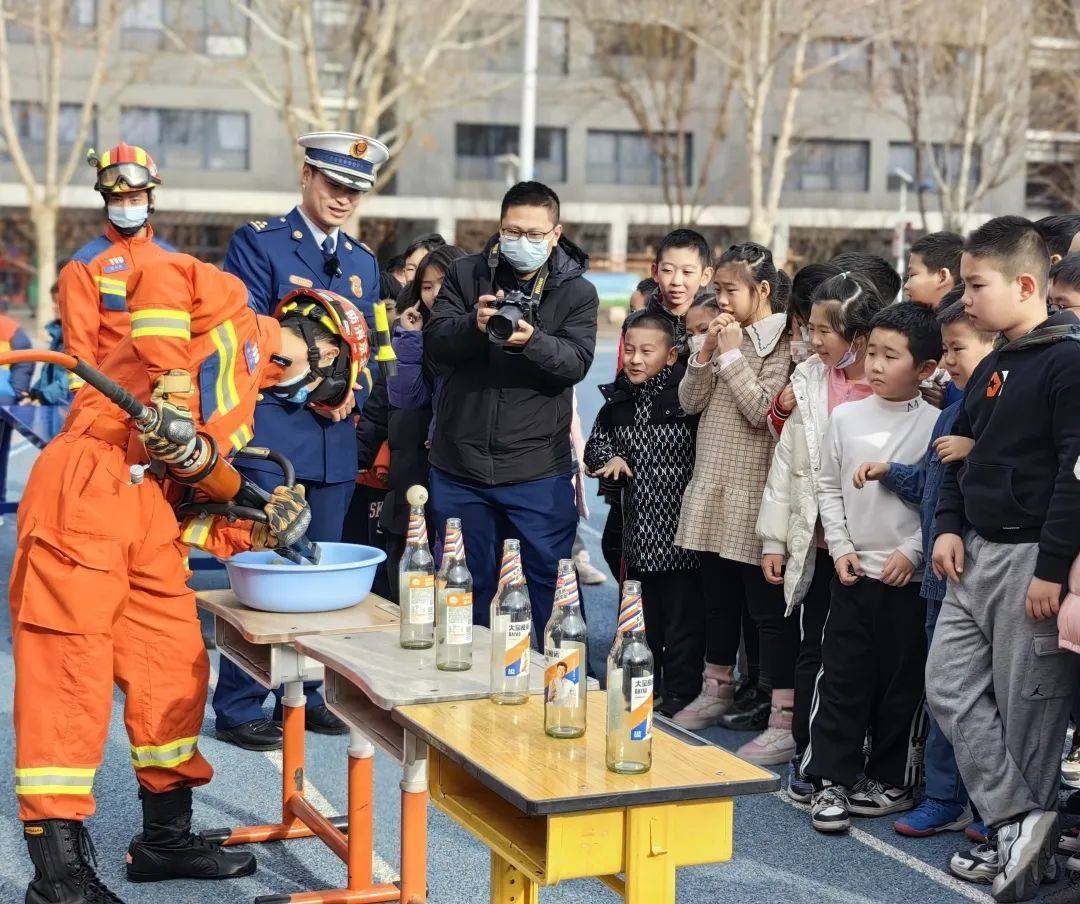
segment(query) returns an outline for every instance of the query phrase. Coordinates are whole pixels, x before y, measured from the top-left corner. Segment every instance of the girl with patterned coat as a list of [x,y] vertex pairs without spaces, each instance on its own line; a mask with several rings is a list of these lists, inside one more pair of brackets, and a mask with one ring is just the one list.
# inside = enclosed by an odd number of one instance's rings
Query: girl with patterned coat
[[[790,731],[794,692],[794,670],[799,640],[797,625],[784,617],[783,589],[766,582],[760,569],[761,547],[755,526],[774,446],[766,418],[772,399],[787,383],[792,364],[786,314],[772,314],[771,302],[782,282],[769,250],[754,242],[731,246],[718,260],[713,280],[722,312],[712,320],[700,350],[691,357],[678,394],[687,413],[701,413],[694,475],[684,496],[676,543],[699,552],[705,594],[706,634],[705,668],[700,695],[674,718],[681,726],[696,730],[717,723],[729,728],[766,728],[759,716],[769,719],[766,732],[740,749],[739,756],[761,763],[785,762],[794,752]],[[750,669],[743,694],[736,700],[734,670],[741,642],[745,638]]]

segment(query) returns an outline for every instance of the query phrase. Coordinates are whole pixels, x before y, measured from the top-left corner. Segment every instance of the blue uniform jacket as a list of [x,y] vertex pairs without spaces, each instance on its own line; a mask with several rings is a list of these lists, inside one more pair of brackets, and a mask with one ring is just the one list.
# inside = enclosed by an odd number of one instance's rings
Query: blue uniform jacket
[[[249,289],[249,304],[259,314],[272,315],[280,298],[297,287],[327,288],[354,302],[365,316],[371,333],[373,304],[379,293],[379,272],[375,256],[356,240],[339,231],[336,252],[341,272],[329,277],[324,271],[324,257],[296,207],[285,216],[266,221],[254,221],[238,229],[230,240],[223,268],[239,277]],[[351,418],[336,424],[305,407],[286,402],[265,393],[255,409],[254,444],[274,449],[292,461],[298,478],[307,482],[334,483],[354,480],[357,470],[357,440]],[[363,389],[357,393],[359,411],[370,387],[370,369],[362,377]],[[244,460],[244,468],[277,471],[273,464]]]

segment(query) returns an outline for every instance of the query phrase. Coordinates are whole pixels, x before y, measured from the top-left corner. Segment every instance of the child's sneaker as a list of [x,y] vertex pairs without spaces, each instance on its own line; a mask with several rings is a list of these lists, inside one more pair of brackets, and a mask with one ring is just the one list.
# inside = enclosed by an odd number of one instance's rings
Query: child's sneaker
[[846,832],[850,827],[850,815],[847,789],[837,785],[828,785],[820,790],[814,791],[811,806],[811,817],[813,827],[818,831],[824,833]]
[[945,831],[959,831],[970,825],[973,819],[969,805],[927,797],[913,810],[893,823],[895,831],[901,835],[908,837],[929,837]]
[[970,840],[976,844],[982,844],[988,841],[991,833],[989,828],[983,821],[975,821],[965,829],[965,836]]
[[998,858],[1001,868],[993,883],[992,894],[995,901],[1008,903],[1029,900],[1045,877],[1060,836],[1057,813],[1035,809],[1023,817],[1002,825],[997,832]]
[[793,756],[790,762],[790,769],[785,782],[785,790],[789,799],[797,803],[806,804],[810,803],[813,795],[813,787],[811,782],[801,770],[801,757]]
[[771,709],[771,692],[755,684],[743,683],[736,691],[734,702],[718,723],[724,729],[737,731],[761,731],[767,728]]
[[850,812],[854,815],[866,817],[882,816],[911,809],[914,805],[914,790],[909,787],[905,788],[891,787],[869,778],[863,778],[855,786],[849,798]]
[[[1074,742],[1074,745],[1066,757],[1063,759],[1061,767],[1061,781],[1063,785],[1073,789],[1080,789],[1080,744]],[[1080,742],[1080,732],[1077,732],[1076,741]]]
[[674,715],[671,720],[684,729],[697,730],[716,724],[723,715],[732,707],[735,697],[735,687],[732,666],[721,667],[706,662],[703,677],[703,687],[698,697]]
[[957,877],[973,883],[986,884],[991,884],[999,872],[997,846],[988,842],[983,842],[969,849],[962,849],[953,854],[949,863],[949,871]]
[[791,709],[772,706],[768,728],[761,734],[738,749],[736,755],[741,758],[757,765],[779,765],[787,762],[795,754],[796,745],[791,731],[793,714]]

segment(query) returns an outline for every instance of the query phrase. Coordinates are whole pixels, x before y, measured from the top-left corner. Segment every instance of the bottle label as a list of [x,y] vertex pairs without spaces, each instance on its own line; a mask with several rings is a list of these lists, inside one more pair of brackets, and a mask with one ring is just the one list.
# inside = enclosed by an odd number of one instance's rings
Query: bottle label
[[407,624],[422,625],[433,624],[435,604],[434,576],[426,574],[420,575],[410,575],[408,579]]
[[578,705],[581,670],[580,651],[576,649],[567,650],[553,649],[546,654],[554,662],[545,670],[545,681],[546,701],[556,707],[569,707]]
[[447,610],[446,629],[446,643],[451,644],[467,644],[472,642],[473,624],[473,596],[471,592],[465,593],[451,592],[446,595]]
[[642,677],[634,677],[631,682],[630,695],[630,739],[634,741],[648,740],[651,736],[651,727],[653,707],[653,677],[649,675]]
[[527,673],[529,669],[531,626],[530,621],[520,621],[516,622],[508,622],[505,630],[504,673],[507,678],[517,677]]

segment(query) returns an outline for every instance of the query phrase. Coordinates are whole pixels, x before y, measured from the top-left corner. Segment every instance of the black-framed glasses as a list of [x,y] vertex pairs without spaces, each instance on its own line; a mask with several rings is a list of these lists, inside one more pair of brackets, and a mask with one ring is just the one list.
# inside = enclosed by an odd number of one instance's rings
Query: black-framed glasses
[[546,231],[533,230],[523,231],[519,229],[511,228],[502,228],[499,235],[505,240],[517,240],[524,236],[531,242],[539,242],[543,240],[553,233],[557,227],[557,225]]

